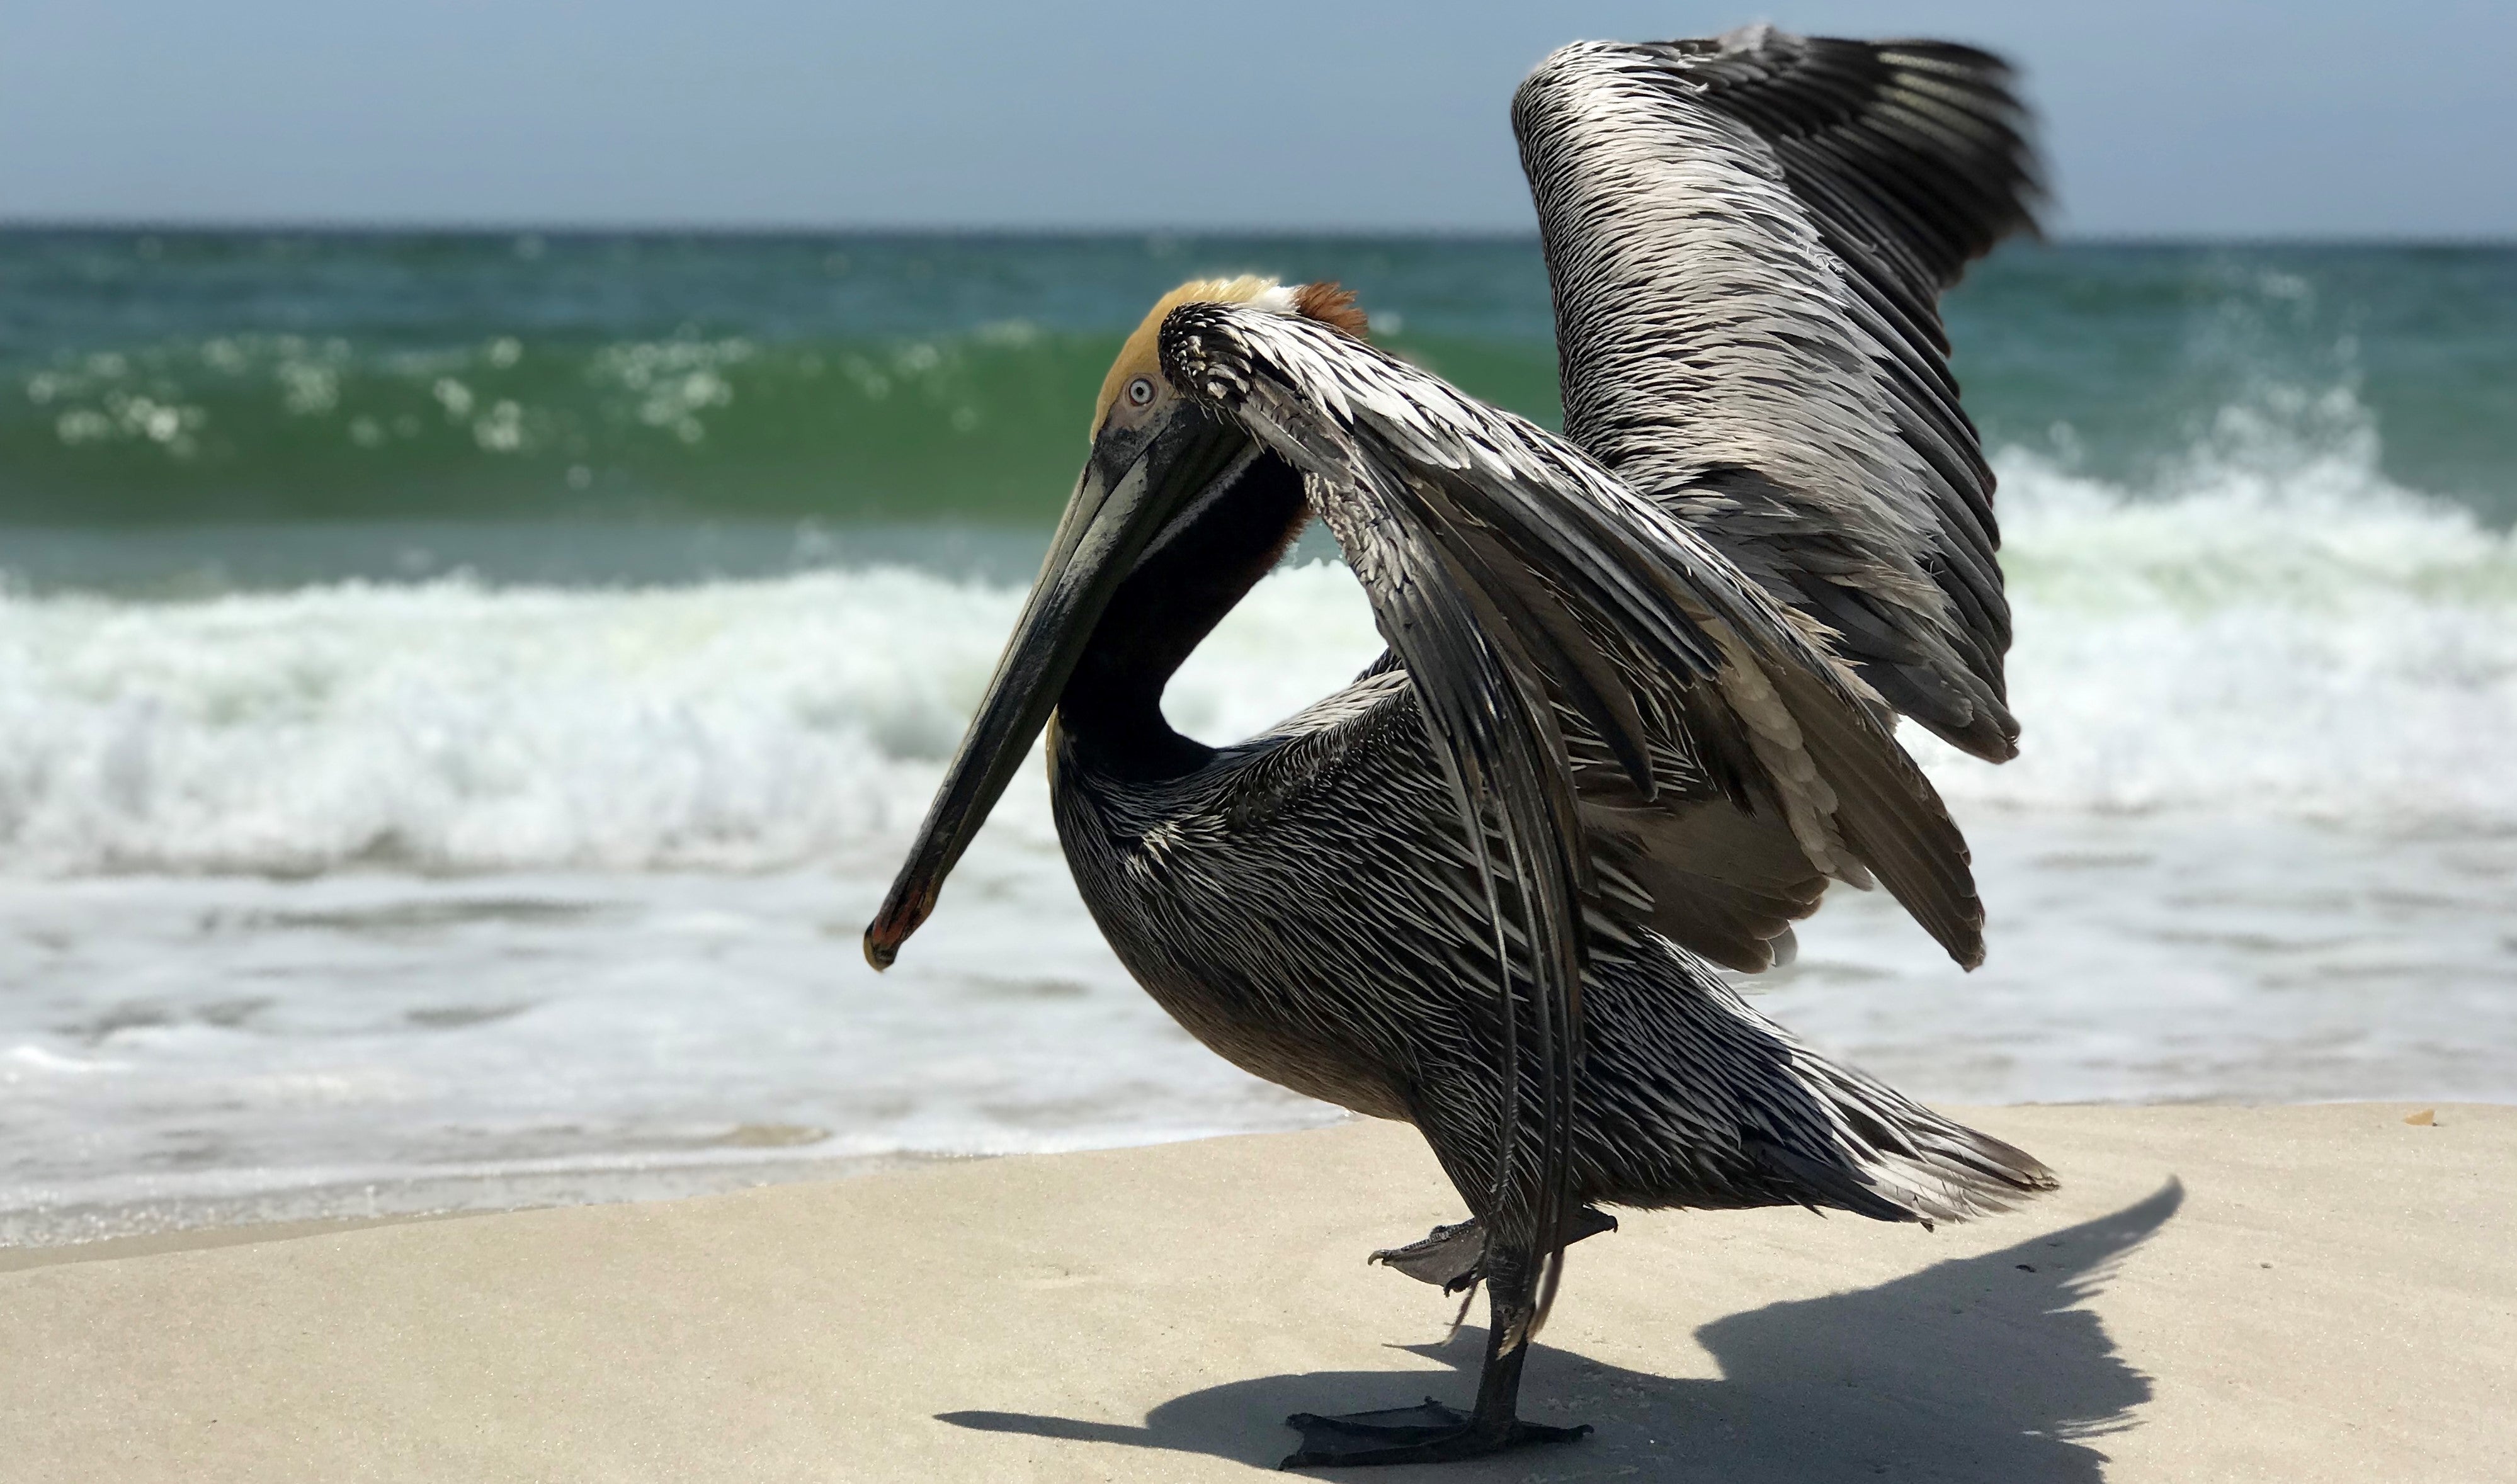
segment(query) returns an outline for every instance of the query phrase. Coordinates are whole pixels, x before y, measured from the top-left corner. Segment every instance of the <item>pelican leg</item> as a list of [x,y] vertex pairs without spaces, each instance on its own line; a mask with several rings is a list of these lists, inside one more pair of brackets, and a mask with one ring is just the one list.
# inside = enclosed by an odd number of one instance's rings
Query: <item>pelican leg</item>
[[1290,1417],[1287,1423],[1302,1434],[1302,1447],[1282,1462],[1280,1468],[1354,1466],[1461,1461],[1490,1455],[1532,1443],[1572,1441],[1590,1433],[1590,1426],[1559,1427],[1522,1421],[1516,1418],[1517,1393],[1528,1348],[1527,1331],[1536,1313],[1531,1291],[1532,1264],[1524,1251],[1489,1251],[1485,1265],[1491,1314],[1487,1350],[1473,1410],[1465,1414],[1429,1397],[1421,1406],[1333,1417],[1302,1413]]

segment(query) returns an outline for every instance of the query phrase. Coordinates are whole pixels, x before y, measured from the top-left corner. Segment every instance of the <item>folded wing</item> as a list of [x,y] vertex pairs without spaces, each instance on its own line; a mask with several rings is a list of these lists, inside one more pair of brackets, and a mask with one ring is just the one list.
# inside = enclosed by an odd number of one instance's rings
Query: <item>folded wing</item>
[[1834,631],[1833,645],[1893,706],[1958,746],[1996,762],[2015,754],[2018,726],[2007,706],[2002,662],[2011,638],[1992,506],[1993,480],[1949,372],[1936,299],[1971,260],[2030,222],[2035,186],[2024,113],[1996,58],[1950,43],[1803,39],[1758,25],[1710,41],[1573,45],[1552,55],[1519,87],[1513,118],[1538,211],[1554,289],[1567,438],[1713,544],[1772,594]]

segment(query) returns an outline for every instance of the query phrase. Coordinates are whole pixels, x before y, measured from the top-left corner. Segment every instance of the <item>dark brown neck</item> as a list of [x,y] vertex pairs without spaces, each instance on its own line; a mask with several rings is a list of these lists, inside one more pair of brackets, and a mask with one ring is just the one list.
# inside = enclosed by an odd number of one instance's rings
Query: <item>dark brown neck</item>
[[1263,454],[1190,524],[1175,530],[1130,574],[1100,620],[1059,700],[1060,727],[1073,738],[1081,761],[1100,772],[1137,781],[1175,777],[1205,764],[1213,749],[1172,730],[1161,710],[1161,698],[1172,677],[1197,646],[1271,568],[1308,515],[1301,477],[1281,460]]

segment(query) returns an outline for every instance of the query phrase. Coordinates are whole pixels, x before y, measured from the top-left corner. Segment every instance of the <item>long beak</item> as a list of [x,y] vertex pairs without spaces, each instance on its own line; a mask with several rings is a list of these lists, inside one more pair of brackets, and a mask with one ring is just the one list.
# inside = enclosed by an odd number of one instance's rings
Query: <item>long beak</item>
[[1247,435],[1193,408],[1183,406],[1147,430],[1104,434],[1084,470],[1010,640],[903,868],[863,941],[867,960],[879,971],[893,963],[900,947],[932,912],[941,887],[1045,725],[1100,616],[1149,542],[1193,496],[1222,479],[1249,443]]

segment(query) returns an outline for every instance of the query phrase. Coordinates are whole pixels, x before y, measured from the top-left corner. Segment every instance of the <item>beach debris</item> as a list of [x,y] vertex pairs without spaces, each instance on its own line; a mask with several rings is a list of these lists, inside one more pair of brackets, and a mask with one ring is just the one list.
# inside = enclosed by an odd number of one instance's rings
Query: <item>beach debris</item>
[[2408,1124],[2418,1126],[2436,1126],[2435,1109],[2424,1109],[2408,1116],[2403,1121]]

